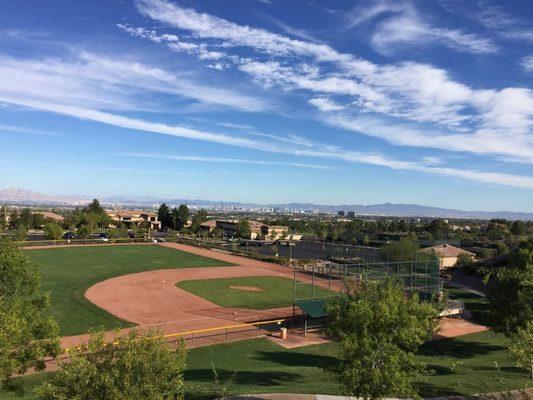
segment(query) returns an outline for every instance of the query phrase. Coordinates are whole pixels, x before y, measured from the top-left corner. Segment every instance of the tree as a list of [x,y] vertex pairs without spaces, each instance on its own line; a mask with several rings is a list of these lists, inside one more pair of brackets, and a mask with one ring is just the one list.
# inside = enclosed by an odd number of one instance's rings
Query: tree
[[47,223],[44,228],[44,229],[47,239],[52,240],[57,240],[61,239],[63,233],[63,229],[56,223]]
[[8,209],[6,205],[2,205],[0,208],[0,231],[1,231],[7,228],[8,224],[8,215],[9,217]]
[[158,213],[158,219],[161,223],[161,227],[164,228],[170,228],[173,226],[172,221],[172,219],[169,207],[164,203],[160,205],[160,206],[157,213]]
[[22,209],[19,217],[18,220],[17,226],[23,226],[27,229],[31,229],[33,225],[32,223],[33,219],[31,210],[29,208],[25,208],[23,209]]
[[81,238],[86,239],[91,233],[91,229],[86,225],[81,225],[77,230],[77,235]]
[[23,241],[27,240],[28,235],[28,231],[26,227],[22,224],[16,228],[13,233],[13,240],[16,241]]
[[513,268],[519,269],[524,271],[529,269],[533,269],[533,236],[527,240],[520,243],[518,248],[510,255],[509,262],[510,267]]
[[513,337],[512,343],[509,349],[515,360],[515,365],[528,371],[529,371],[531,379],[533,380],[533,320],[528,322],[524,328],[518,328],[517,333]]
[[497,272],[493,278],[487,292],[487,297],[489,304],[489,308],[493,322],[495,331],[502,332],[508,336],[512,336],[521,328],[525,328],[528,322],[533,320],[533,286],[533,268],[525,271],[514,269],[504,269]]
[[187,206],[188,205],[183,204],[181,205],[180,205],[177,211],[177,223],[176,230],[181,230],[187,223],[189,216],[189,210]]
[[251,237],[251,229],[249,221],[246,219],[242,219],[237,223],[236,232],[236,237],[237,237],[244,239],[250,239]]
[[45,367],[43,359],[48,356],[56,356],[60,350],[58,335],[59,330],[57,325],[46,313],[49,303],[49,297],[41,292],[39,285],[39,275],[37,269],[24,254],[6,239],[1,239],[0,244],[0,387],[10,390],[22,391],[22,387],[20,382],[12,378],[13,374],[23,374],[31,368],[41,371]]
[[463,268],[467,271],[471,269],[473,265],[473,261],[471,256],[467,253],[461,253],[457,258],[456,267]]
[[417,251],[418,253],[419,246],[418,242],[407,238],[403,238],[398,241],[394,241],[384,246],[384,250],[382,253],[385,261],[394,262],[400,261],[413,260],[418,256]]
[[416,390],[413,385],[414,380],[425,372],[425,365],[417,361],[414,354],[420,345],[432,337],[435,331],[437,311],[433,305],[427,302],[420,302],[417,295],[406,296],[402,287],[390,280],[380,282],[365,281],[361,286],[342,297],[338,297],[328,303],[327,308],[330,318],[329,333],[340,338],[341,347],[339,364],[329,369],[333,376],[343,387],[347,395],[373,399],[382,398],[387,395],[406,397],[417,396]]
[[106,344],[103,331],[92,335],[85,346],[71,350],[69,361],[58,361],[62,369],[55,375],[36,389],[37,396],[43,400],[62,400],[66,399],[89,400],[174,400],[183,399],[184,389],[183,376],[186,354],[185,346],[182,341],[175,350],[170,349],[164,338],[158,333],[148,331],[143,336],[134,330],[125,336],[117,333],[112,344]]
[[102,214],[106,214],[104,208],[101,206],[99,201],[97,200],[99,199],[93,199],[91,203],[88,204],[84,211],[89,213],[101,215]]
[[207,211],[202,209],[201,208],[192,218],[191,225],[191,229],[193,233],[198,233],[200,229],[200,225],[204,222],[207,221]]
[[[37,229],[45,225],[47,221],[45,219],[43,214],[41,213],[36,213],[32,215],[32,227],[35,229]],[[49,221],[52,222],[52,220]]]
[[520,236],[525,234],[526,230],[526,225],[524,221],[517,220],[513,222],[510,229],[511,233],[515,235],[516,236]]
[[9,220],[9,228],[12,229],[16,229],[18,225],[19,217],[18,211],[15,209],[14,208],[11,212]]

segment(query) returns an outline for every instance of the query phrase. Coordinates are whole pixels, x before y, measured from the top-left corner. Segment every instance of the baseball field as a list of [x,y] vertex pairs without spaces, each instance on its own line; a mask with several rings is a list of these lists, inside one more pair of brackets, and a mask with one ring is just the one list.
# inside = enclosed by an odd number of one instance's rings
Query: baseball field
[[[293,275],[291,270],[281,266],[182,245],[150,245],[94,246],[25,250],[29,257],[39,266],[43,289],[51,293],[51,313],[59,323],[62,336],[83,334],[94,328],[112,329],[118,327],[158,325],[166,332],[208,328],[284,314],[292,305]],[[221,379],[225,380],[237,372],[232,389],[233,393],[315,393],[338,394],[341,390],[322,368],[335,362],[338,352],[338,344],[333,342],[290,349],[286,349],[267,339],[262,338],[190,349],[185,374],[188,398],[204,398],[213,387],[212,364],[216,367]],[[481,384],[487,391],[522,387],[528,381],[523,372],[513,366],[507,349],[509,341],[502,335],[487,331],[448,339],[429,342],[419,350],[417,357],[429,364],[434,373],[417,382],[423,395],[468,394],[479,392]],[[465,301],[477,319],[485,300],[459,289],[452,289],[451,296]],[[25,399],[34,398],[31,389],[51,373],[23,376],[26,389]],[[16,399],[12,394],[0,391],[0,400]],[[303,277],[300,291],[312,290]],[[68,336],[67,340],[83,340],[86,336]],[[326,290],[315,286],[316,296]]]

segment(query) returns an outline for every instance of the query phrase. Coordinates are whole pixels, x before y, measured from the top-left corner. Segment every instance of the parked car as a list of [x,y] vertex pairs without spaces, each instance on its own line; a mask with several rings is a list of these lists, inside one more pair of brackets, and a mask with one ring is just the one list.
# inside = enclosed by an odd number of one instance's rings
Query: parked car
[[98,240],[105,242],[108,242],[109,240],[108,235],[106,233],[102,233],[98,235]]
[[76,234],[73,232],[69,232],[71,231],[67,232],[63,235],[63,238],[69,240],[74,239],[76,238]]
[[137,234],[136,236],[135,232],[128,232],[128,234],[129,238],[133,239],[137,238]]

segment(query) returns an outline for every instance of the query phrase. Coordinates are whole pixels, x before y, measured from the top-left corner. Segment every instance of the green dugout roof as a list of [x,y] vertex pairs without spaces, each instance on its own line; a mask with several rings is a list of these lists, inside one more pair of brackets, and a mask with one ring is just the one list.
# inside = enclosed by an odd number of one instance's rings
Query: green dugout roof
[[326,299],[318,299],[316,300],[298,300],[294,303],[303,310],[303,312],[310,316],[312,318],[321,318],[329,316],[325,309],[326,303]]

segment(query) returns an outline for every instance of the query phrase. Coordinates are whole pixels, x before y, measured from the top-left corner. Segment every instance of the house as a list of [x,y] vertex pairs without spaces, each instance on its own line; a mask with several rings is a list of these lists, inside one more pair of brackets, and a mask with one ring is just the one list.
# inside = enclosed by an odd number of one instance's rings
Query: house
[[419,250],[419,252],[429,254],[435,254],[439,260],[439,265],[440,269],[443,269],[453,267],[456,265],[459,255],[466,254],[472,258],[476,255],[471,252],[462,249],[458,247],[447,244],[441,244]]
[[[280,225],[272,226],[256,221],[249,221],[251,234],[251,239],[264,238],[268,240],[277,240],[288,234],[289,230],[288,226],[282,226]],[[239,220],[212,220],[204,222],[200,225],[200,229],[210,233],[217,229],[221,230],[225,236],[230,237],[236,236]]]
[[160,229],[161,225],[160,221],[158,219],[157,213],[148,211],[138,210],[115,210],[111,211],[107,211],[107,215],[114,221],[124,223],[128,227],[134,227],[132,226],[140,227],[144,226],[153,229]]

